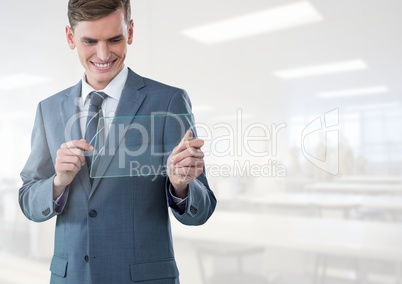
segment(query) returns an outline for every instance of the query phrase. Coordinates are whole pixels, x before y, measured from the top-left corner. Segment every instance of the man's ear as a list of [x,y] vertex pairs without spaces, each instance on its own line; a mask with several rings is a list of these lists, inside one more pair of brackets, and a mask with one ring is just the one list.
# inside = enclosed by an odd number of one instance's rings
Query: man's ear
[[66,35],[66,37],[68,44],[71,50],[72,48],[72,51],[75,47],[76,46],[74,42],[74,37],[72,28],[68,26],[67,25],[65,29]]
[[130,46],[131,45],[133,41],[134,31],[134,23],[132,19],[131,19],[129,24],[128,31],[128,38],[127,42]]

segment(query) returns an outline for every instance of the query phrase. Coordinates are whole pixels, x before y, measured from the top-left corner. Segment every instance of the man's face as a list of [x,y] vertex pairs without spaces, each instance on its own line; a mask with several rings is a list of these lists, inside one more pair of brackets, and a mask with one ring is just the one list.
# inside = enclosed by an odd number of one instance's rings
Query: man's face
[[66,27],[66,33],[68,44],[71,49],[77,48],[78,55],[81,63],[86,71],[86,77],[87,83],[97,90],[105,88],[123,68],[127,50],[127,45],[132,43],[133,37],[133,21],[131,20],[128,27],[124,17],[124,10],[122,8],[117,11],[107,16],[97,20],[91,21],[82,21],[77,23],[73,31],[70,27]]

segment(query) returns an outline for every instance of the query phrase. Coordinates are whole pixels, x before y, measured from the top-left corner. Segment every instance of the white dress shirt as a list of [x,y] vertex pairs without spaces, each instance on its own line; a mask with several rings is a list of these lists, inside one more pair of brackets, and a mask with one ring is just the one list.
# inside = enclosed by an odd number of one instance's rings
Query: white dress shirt
[[95,90],[86,82],[86,78],[85,73],[82,79],[81,99],[79,105],[80,111],[82,115],[80,117],[80,122],[82,137],[85,137],[86,121],[87,119],[90,100],[89,94],[94,91],[104,92],[108,96],[103,102],[101,106],[105,124],[105,135],[107,136],[110,124],[115,114],[120,97],[128,76],[128,67],[124,67],[117,76],[102,90]]

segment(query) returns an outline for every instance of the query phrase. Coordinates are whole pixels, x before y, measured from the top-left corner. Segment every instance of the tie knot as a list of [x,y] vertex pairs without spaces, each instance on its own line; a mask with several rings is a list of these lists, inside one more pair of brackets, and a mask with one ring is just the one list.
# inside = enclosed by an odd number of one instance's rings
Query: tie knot
[[106,94],[102,92],[97,92],[95,91],[90,93],[90,105],[99,106],[101,105],[103,101],[107,96]]

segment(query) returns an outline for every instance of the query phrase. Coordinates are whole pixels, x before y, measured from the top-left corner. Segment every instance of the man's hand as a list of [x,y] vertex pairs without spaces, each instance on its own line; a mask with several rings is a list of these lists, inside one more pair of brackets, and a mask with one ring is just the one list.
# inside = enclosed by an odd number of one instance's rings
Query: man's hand
[[55,167],[56,175],[53,182],[54,194],[54,199],[56,199],[72,181],[78,172],[85,164],[85,160],[84,151],[92,151],[94,147],[89,144],[83,139],[79,140],[75,140],[67,142],[62,144],[60,148],[57,152]]
[[199,176],[203,172],[204,162],[204,154],[201,149],[205,142],[201,139],[193,139],[193,134],[191,130],[188,130],[182,139],[179,145],[174,148],[167,161],[168,172],[168,176],[172,185],[174,188],[174,195],[180,198],[185,198],[188,193],[188,184]]

